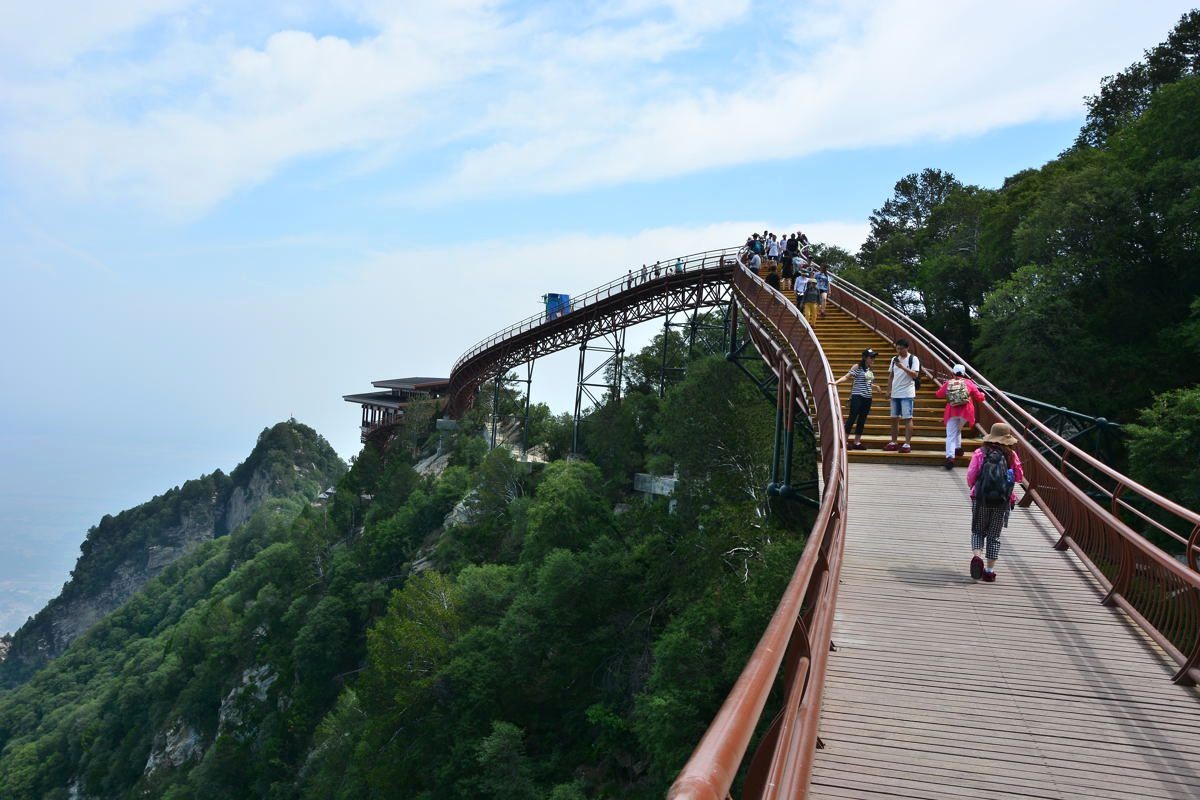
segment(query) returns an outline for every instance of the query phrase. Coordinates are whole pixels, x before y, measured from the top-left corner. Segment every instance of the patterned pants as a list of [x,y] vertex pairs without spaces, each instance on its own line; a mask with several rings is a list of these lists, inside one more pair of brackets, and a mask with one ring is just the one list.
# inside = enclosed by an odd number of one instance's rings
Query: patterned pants
[[971,529],[973,550],[984,549],[986,541],[986,558],[990,560],[998,559],[1001,529],[1007,525],[1009,511],[1009,507],[1007,503],[997,506],[989,505],[979,502],[972,498],[972,520]]

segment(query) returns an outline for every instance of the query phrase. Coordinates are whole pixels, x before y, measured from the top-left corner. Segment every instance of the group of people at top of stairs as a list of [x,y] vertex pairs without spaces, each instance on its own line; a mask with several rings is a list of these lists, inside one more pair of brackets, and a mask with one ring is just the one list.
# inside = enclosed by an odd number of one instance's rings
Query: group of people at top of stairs
[[781,236],[765,230],[762,235],[755,233],[748,237],[739,257],[755,274],[762,275],[767,284],[780,291],[795,290],[797,297],[810,324],[818,318],[825,316],[831,278],[827,265],[819,265],[811,259],[809,239],[802,231]]

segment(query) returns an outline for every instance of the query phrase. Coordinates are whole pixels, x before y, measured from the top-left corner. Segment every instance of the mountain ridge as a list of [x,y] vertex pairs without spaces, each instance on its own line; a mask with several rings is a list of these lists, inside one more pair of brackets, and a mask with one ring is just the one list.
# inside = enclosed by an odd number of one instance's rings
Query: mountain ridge
[[322,489],[334,484],[347,468],[328,443],[314,430],[292,419],[263,430],[250,454],[228,475],[219,469],[170,489],[133,508],[102,517],[80,545],[80,556],[61,592],[11,635],[4,659],[0,659],[0,686],[19,684],[128,599],[171,564],[203,542],[227,534],[246,522],[257,509],[273,500],[299,496],[311,501]]

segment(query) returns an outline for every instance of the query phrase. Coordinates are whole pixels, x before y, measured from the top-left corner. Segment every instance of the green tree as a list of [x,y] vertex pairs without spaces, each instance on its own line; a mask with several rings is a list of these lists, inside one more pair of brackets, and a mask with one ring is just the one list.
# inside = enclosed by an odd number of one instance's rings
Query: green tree
[[1129,437],[1130,474],[1138,481],[1187,508],[1200,508],[1200,386],[1163,393],[1155,397],[1152,405],[1142,411],[1138,424],[1125,425],[1125,430]]

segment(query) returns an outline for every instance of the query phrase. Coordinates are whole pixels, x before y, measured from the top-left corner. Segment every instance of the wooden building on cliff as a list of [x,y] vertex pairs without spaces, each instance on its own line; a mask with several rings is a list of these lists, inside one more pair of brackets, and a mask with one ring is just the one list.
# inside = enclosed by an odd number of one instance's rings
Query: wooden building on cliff
[[448,387],[449,379],[429,377],[410,377],[405,378],[375,381],[371,383],[378,391],[343,396],[344,401],[361,405],[362,410],[361,439],[364,442],[384,428],[397,424],[403,416],[407,407],[414,402],[443,399]]

